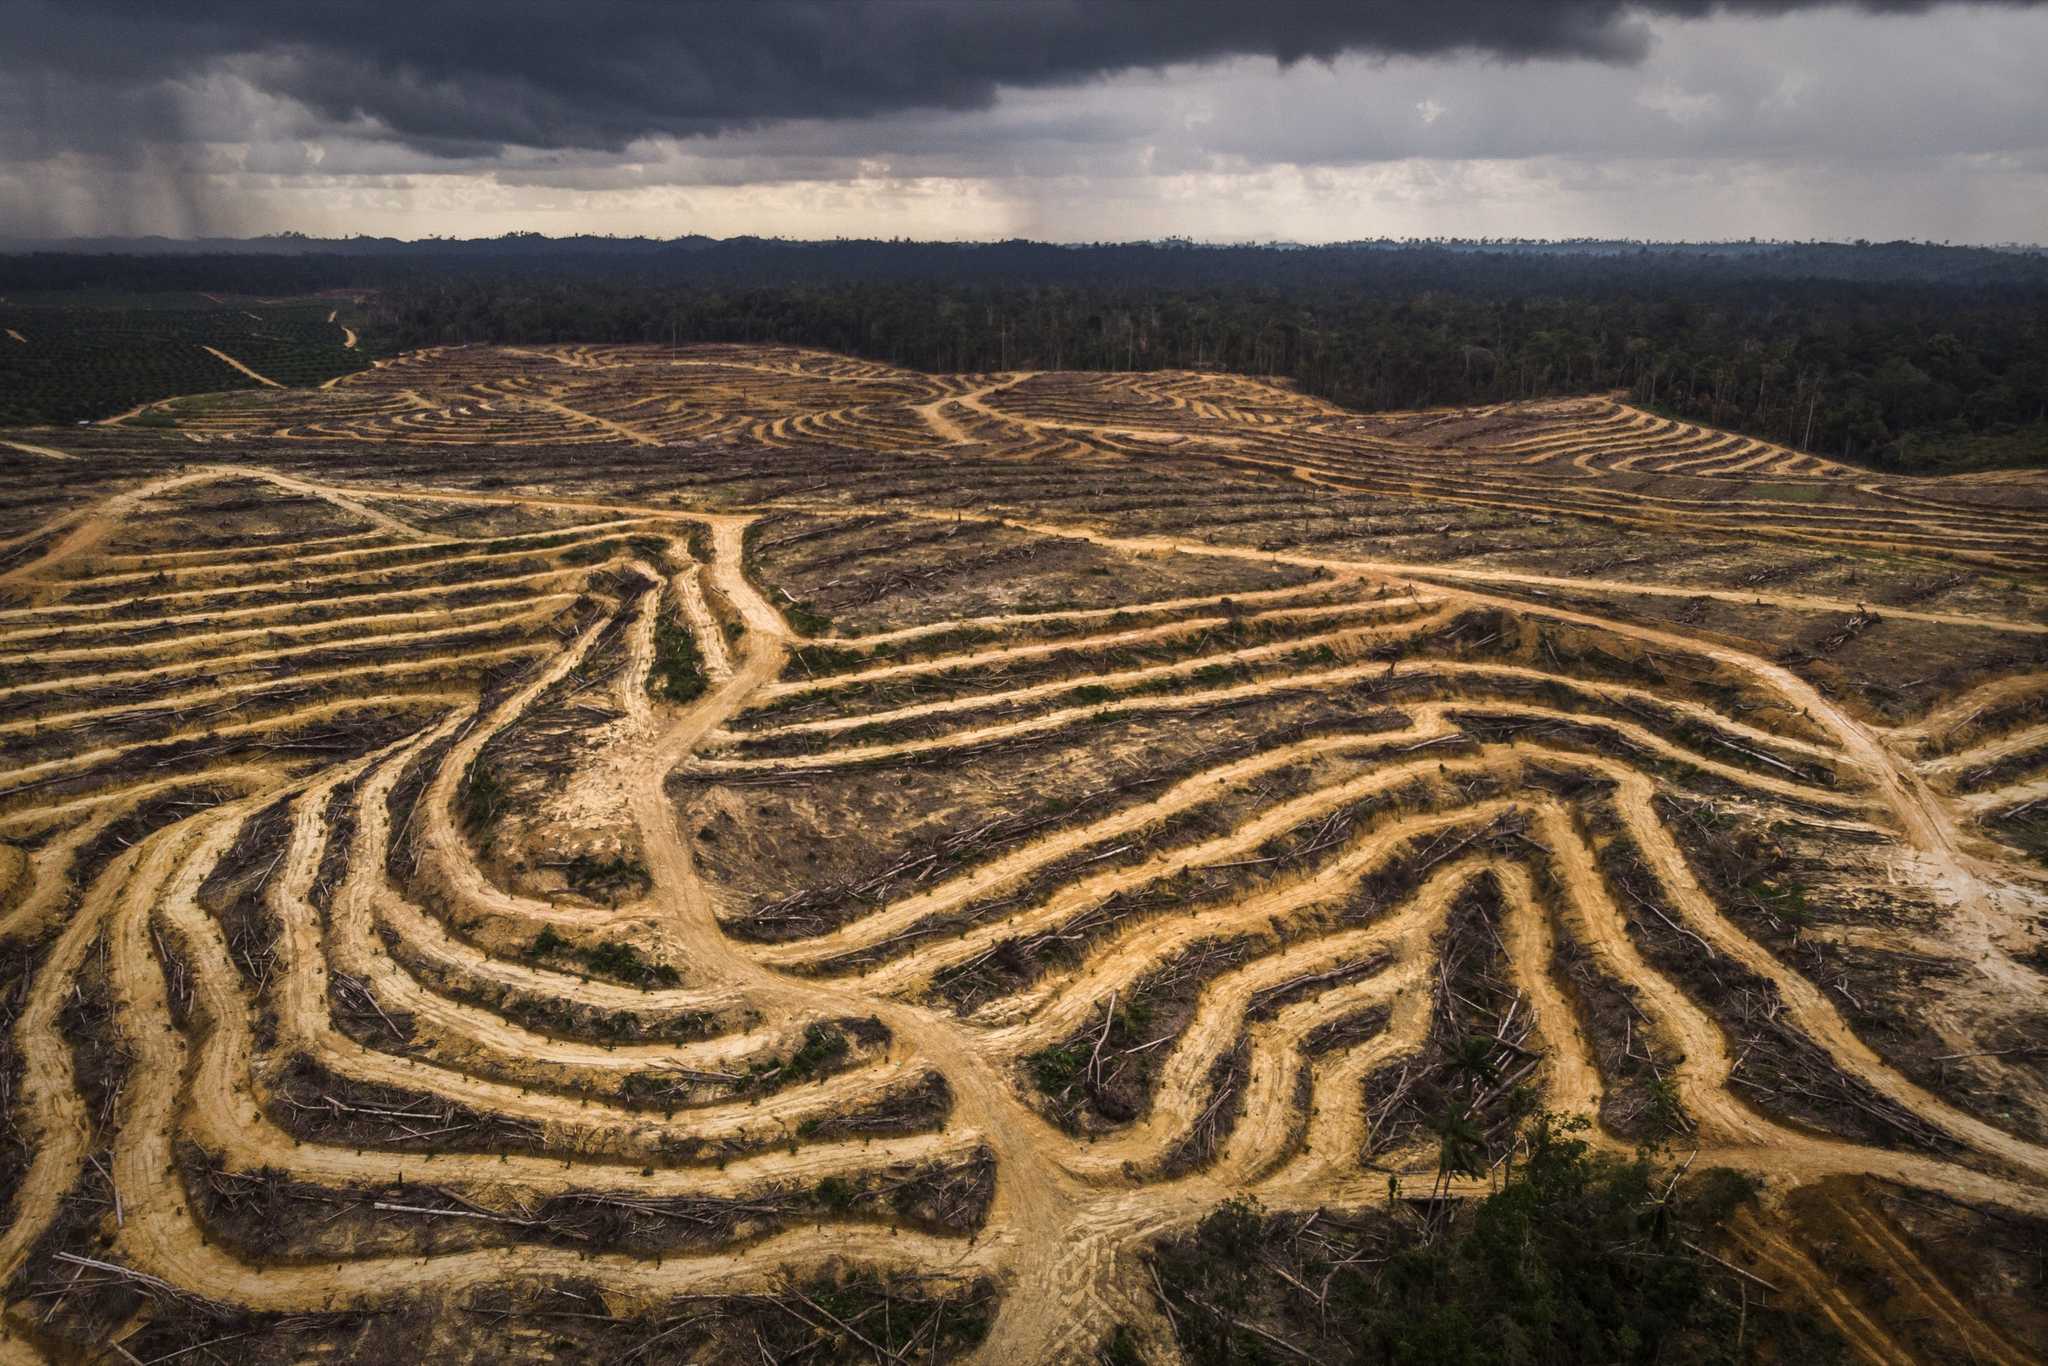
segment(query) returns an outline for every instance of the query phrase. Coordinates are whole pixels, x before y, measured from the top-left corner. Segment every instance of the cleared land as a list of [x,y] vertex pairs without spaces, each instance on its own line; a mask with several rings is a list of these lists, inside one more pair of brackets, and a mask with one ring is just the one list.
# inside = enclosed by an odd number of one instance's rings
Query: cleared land
[[[324,385],[155,403],[108,424],[0,443],[0,987],[5,1354],[170,1359],[216,1339],[247,1361],[320,1355],[675,1360],[1171,1359],[1233,1341],[1277,1360],[1310,1356],[1333,1278],[1398,1228],[1497,1181],[1538,1109],[1589,1116],[1595,1142],[1763,1180],[1716,1255],[1757,1305],[1807,1308],[1859,1357],[2022,1362],[2048,1351],[2040,1278],[2048,1200],[2048,477],[1898,480],[1595,399],[1365,418],[1250,378],[1183,373],[930,376],[794,349],[459,348],[397,357]],[[1182,1275],[1219,1207],[1257,1201],[1269,1292],[1220,1307]]]

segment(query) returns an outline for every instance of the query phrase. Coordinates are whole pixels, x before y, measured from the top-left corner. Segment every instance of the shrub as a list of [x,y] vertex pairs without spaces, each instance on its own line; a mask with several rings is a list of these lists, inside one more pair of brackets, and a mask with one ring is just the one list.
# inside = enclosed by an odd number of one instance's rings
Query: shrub
[[662,618],[656,621],[654,639],[654,658],[647,682],[648,693],[667,701],[681,703],[692,701],[703,693],[707,685],[701,657],[693,635],[686,627],[668,618]]
[[675,968],[666,964],[647,962],[633,945],[617,941],[609,941],[585,948],[575,948],[550,926],[545,926],[524,951],[528,958],[544,958],[559,954],[565,954],[582,964],[588,971],[647,989],[653,986],[675,986],[681,979]]
[[470,764],[463,777],[459,794],[464,828],[473,836],[486,832],[495,824],[506,808],[509,800],[509,792],[495,772],[480,758]]

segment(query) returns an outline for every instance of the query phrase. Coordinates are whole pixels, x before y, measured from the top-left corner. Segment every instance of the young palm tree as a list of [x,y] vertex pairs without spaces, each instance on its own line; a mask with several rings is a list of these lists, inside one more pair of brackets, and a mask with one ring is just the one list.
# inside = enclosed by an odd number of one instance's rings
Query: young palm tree
[[1446,1193],[1451,1176],[1464,1176],[1475,1179],[1485,1174],[1485,1136],[1468,1112],[1461,1108],[1448,1109],[1432,1123],[1440,1141],[1438,1174],[1434,1194]]
[[1448,1062],[1454,1081],[1461,1078],[1488,1085],[1496,1083],[1501,1075],[1493,1060],[1497,1047],[1497,1041],[1485,1035],[1467,1035],[1460,1038],[1452,1050]]

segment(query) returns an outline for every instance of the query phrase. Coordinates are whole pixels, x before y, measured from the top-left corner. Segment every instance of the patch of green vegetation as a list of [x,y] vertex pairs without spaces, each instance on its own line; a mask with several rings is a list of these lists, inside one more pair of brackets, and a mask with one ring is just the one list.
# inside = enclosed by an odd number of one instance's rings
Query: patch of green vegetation
[[[342,327],[325,321],[335,305],[319,298],[212,300],[197,294],[148,294],[52,291],[36,303],[11,291],[1,312],[6,325],[33,339],[27,346],[0,339],[0,426],[39,425],[105,418],[154,400],[219,391],[254,391],[262,385],[205,350],[214,347],[284,386],[308,386],[370,365],[364,350],[344,348]],[[166,429],[176,425],[172,416],[140,414],[124,423],[131,428]],[[186,402],[180,413],[204,411]]]
[[702,695],[708,682],[694,636],[686,626],[667,617],[657,619],[654,630],[654,656],[647,682],[647,689],[651,695],[673,703],[686,703]]
[[159,410],[149,410],[127,419],[125,425],[138,428],[155,429],[175,429],[178,425],[176,419],[170,413]]
[[802,676],[823,677],[854,671],[870,664],[887,662],[887,656],[880,653],[830,646],[801,646],[792,651],[791,663]]
[[829,1176],[820,1181],[816,1189],[816,1196],[820,1204],[831,1210],[842,1211],[851,1207],[859,1193],[853,1184],[841,1177]]
[[1100,1366],[1143,1366],[1144,1358],[1126,1325],[1118,1324],[1098,1352],[1096,1360]]
[[1070,1042],[1045,1048],[1027,1056],[1024,1060],[1034,1084],[1040,1092],[1056,1100],[1071,1100],[1074,1089],[1082,1080],[1095,1049],[1095,1039],[1100,1038],[1104,1047],[1114,1052],[1140,1042],[1154,1017],[1153,1005],[1142,999],[1130,999],[1117,1006],[1105,1032],[1099,1019]]
[[1674,1076],[1658,1075],[1652,1077],[1647,1084],[1650,1118],[1664,1133],[1675,1134],[1684,1132],[1687,1124],[1681,1093]]
[[2036,422],[2027,424],[2008,424],[1982,432],[1940,431],[1902,435],[1897,442],[1895,464],[1900,469],[1944,473],[2000,468],[2039,467],[2048,448],[2048,423]]
[[1196,685],[1204,687],[1220,687],[1240,678],[1250,676],[1250,670],[1240,664],[1213,663],[1201,667],[1192,674],[1192,680]]
[[605,859],[578,853],[564,869],[565,879],[572,890],[595,900],[613,901],[623,893],[645,891],[651,884],[647,869],[639,861],[617,856]]
[[[1292,1359],[1410,1363],[1414,1366],[1574,1366],[1578,1363],[1733,1363],[1794,1359],[1813,1366],[1844,1359],[1841,1341],[1816,1319],[1760,1305],[1720,1263],[1701,1251],[1757,1189],[1749,1178],[1723,1168],[1677,1180],[1647,1152],[1630,1159],[1596,1151],[1580,1137],[1588,1121],[1544,1115],[1524,1130],[1525,1157],[1489,1196],[1462,1204],[1431,1203],[1414,1210],[1390,1202],[1386,1217],[1362,1216],[1353,1242],[1334,1249],[1297,1241],[1298,1219],[1269,1219],[1253,1205],[1233,1202],[1206,1219],[1193,1235],[1162,1247],[1153,1262],[1186,1358],[1198,1366],[1281,1361],[1273,1342],[1287,1342]],[[1298,1285],[1320,1283],[1326,1303],[1300,1296]],[[1269,1269],[1292,1264],[1285,1279]]]
[[1812,924],[1813,916],[1809,905],[1806,885],[1795,880],[1758,878],[1744,884],[1743,893],[1796,926],[1804,927]]
[[788,600],[783,609],[783,616],[801,636],[819,636],[831,631],[832,618],[802,602]]
[[471,762],[464,774],[458,794],[464,828],[473,837],[483,835],[491,829],[509,806],[509,791],[493,769],[481,757]]
[[584,566],[600,562],[617,553],[626,543],[619,540],[606,539],[570,547],[558,556],[561,563],[573,566]]
[[606,941],[590,947],[576,948],[550,926],[545,926],[527,947],[524,955],[530,959],[544,959],[559,956],[571,957],[592,973],[648,989],[655,986],[672,987],[681,981],[678,972],[671,965],[647,962],[633,945],[617,941]]
[[824,1022],[811,1022],[806,1028],[803,1042],[795,1052],[778,1064],[756,1063],[751,1070],[758,1075],[772,1074],[778,1079],[793,1083],[807,1080],[831,1070],[849,1054],[851,1045],[845,1034],[835,1025]]
[[1089,1049],[1077,1043],[1043,1049],[1028,1056],[1025,1061],[1031,1072],[1033,1082],[1039,1091],[1049,1096],[1058,1096],[1067,1093],[1079,1079],[1089,1060]]
[[247,408],[251,395],[230,393],[201,393],[181,396],[168,402],[162,410],[177,416],[186,417],[214,415],[233,411],[238,407]]
[[634,946],[618,941],[606,941],[582,951],[577,955],[593,972],[646,986],[650,982],[665,986],[675,986],[680,979],[675,969],[665,964],[651,964],[645,961]]

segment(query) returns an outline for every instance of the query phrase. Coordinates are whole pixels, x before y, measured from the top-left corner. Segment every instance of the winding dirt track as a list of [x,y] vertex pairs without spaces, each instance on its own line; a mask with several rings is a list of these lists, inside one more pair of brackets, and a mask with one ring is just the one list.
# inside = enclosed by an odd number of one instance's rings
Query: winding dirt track
[[71,462],[76,458],[52,447],[12,441],[0,441],[0,445],[27,454],[39,456],[48,459]]
[[201,344],[201,348],[227,365],[264,386],[272,388],[281,388],[285,387],[269,377],[263,375],[236,358],[209,345]]
[[[1937,895],[1948,920],[1919,938],[1994,993],[2039,992],[2038,976],[2009,952],[2043,904],[2028,873],[1966,830],[1972,807],[1928,779],[2028,751],[2025,729],[1925,767],[1791,668],[1723,643],[1524,595],[1545,590],[1690,597],[1832,614],[1854,605],[1813,593],[1718,590],[1243,546],[1073,522],[790,496],[771,509],[720,513],[600,498],[404,488],[410,502],[587,520],[541,553],[598,556],[493,579],[495,552],[415,526],[369,483],[228,463],[157,476],[51,522],[1,580],[24,603],[0,613],[9,642],[51,641],[50,667],[100,671],[95,687],[170,689],[0,717],[0,735],[48,742],[52,721],[81,728],[265,697],[275,684],[332,689],[361,666],[324,663],[311,629],[421,657],[376,665],[380,677],[421,671],[427,721],[340,762],[292,755],[201,771],[233,794],[127,841],[70,894],[71,865],[124,815],[182,791],[174,774],[0,812],[49,834],[2,891],[0,936],[21,949],[53,929],[12,1032],[32,1155],[0,1240],[0,1280],[20,1273],[72,1193],[103,1168],[121,1209],[102,1257],[223,1304],[288,1311],[572,1277],[632,1305],[761,1287],[834,1260],[1002,1284],[1000,1309],[980,1355],[987,1362],[1085,1359],[1119,1322],[1168,1355],[1134,1252],[1241,1196],[1282,1211],[1386,1200],[1388,1169],[1419,1191],[1436,1176],[1431,1150],[1381,1145],[1360,1086],[1426,1047],[1450,908],[1474,886],[1499,892],[1499,945],[1546,1104],[1598,1115],[1608,1084],[1553,959],[1566,936],[1629,988],[1670,1063],[1699,1162],[1737,1166],[1786,1184],[1873,1173],[1972,1202],[2048,1215],[2048,1145],[1916,1082],[1857,1033],[1835,996],[1758,943],[1705,889],[1655,800],[1689,782],[1801,823],[1888,841],[1895,869]],[[783,944],[737,938],[734,895],[708,883],[670,785],[851,772],[1220,703],[1251,704],[1429,679],[1451,697],[1400,703],[1397,727],[1313,735],[1207,763],[1142,798],[884,893],[843,923]],[[900,1164],[993,1158],[993,1187],[975,1238],[834,1216],[655,1259],[530,1241],[429,1255],[270,1260],[211,1238],[173,1170],[179,1143],[197,1143],[231,1172],[274,1169],[329,1186],[375,1186],[420,1157],[336,1134],[295,1132],[284,1063],[299,1057],[334,1077],[466,1108],[532,1135],[527,1147],[439,1152],[432,1176],[483,1216],[519,1224],[549,1195],[588,1191],[743,1200]],[[1290,605],[1307,587],[1143,597],[1123,606],[975,616],[801,642],[859,651],[936,644],[828,677],[789,676],[795,632],[749,573],[748,527],[787,510],[974,523],[1142,561],[1310,570],[1335,601]],[[1841,1074],[1942,1136],[1942,1151],[1882,1149],[1774,1119],[1740,1088],[1743,1045],[1644,949],[1574,802],[1522,781],[1538,767],[1594,781],[1642,857],[1667,925],[1772,988],[1786,1022]],[[578,759],[620,804],[648,889],[615,906],[512,887],[464,823],[478,766],[564,697],[603,697],[604,743]],[[154,504],[232,477],[327,507],[351,529],[306,539],[293,561],[361,586],[364,604],[315,627],[265,603],[215,606],[309,577],[234,579],[275,552],[166,551],[113,574],[102,551]],[[1091,1033],[1166,964],[1233,937],[1254,947],[1198,981],[1181,1027],[1152,1043],[1142,1111],[1100,1136],[1061,1127],[1030,1083],[1031,1059]],[[1810,723],[1809,740],[1683,696],[1521,664],[1399,654],[1475,609],[1589,633],[1717,670]],[[1259,864],[1269,843],[1398,793],[1494,785],[1495,796],[1392,806],[1301,866],[1113,925],[1024,984],[957,1010],[935,985],[1021,936],[1068,933],[1101,908],[1184,877]],[[1254,386],[1207,396],[1134,383],[1130,422],[1020,416],[1028,375],[1003,375],[902,408],[949,447],[973,447],[995,426],[1180,440],[1171,419],[1263,429],[1290,400]],[[1800,458],[1626,414],[1503,455],[1575,468],[1774,468]],[[282,800],[287,818],[261,898],[278,931],[260,984],[202,891],[252,818]],[[103,955],[115,1037],[129,1061],[112,1124],[89,1113],[63,1014],[94,953]],[[1904,1359],[1896,1340],[1790,1243],[1759,1222],[1739,1239],[1875,1359]],[[888,1040],[829,1077],[750,1095],[719,1079],[774,1069],[811,1022],[873,1018]],[[520,997],[632,1015],[694,1011],[720,1023],[701,1039],[602,1043],[537,1027],[506,1008]],[[2017,1361],[2012,1347],[1870,1210],[1840,1211],[1977,1355]],[[544,928],[656,946],[679,980],[648,990],[514,951]],[[1183,648],[1234,622],[1281,633],[1277,644],[1202,644],[1189,659],[1010,682],[1005,676],[1075,652]],[[946,1084],[943,1117],[914,1131],[835,1137],[827,1122],[899,1096],[933,1073]],[[505,583],[522,610],[442,605],[378,560],[397,545],[471,590]],[[683,706],[648,696],[662,615],[694,641],[704,689]],[[666,439],[560,393],[511,395],[509,404],[644,448]],[[337,973],[415,1031],[408,1049],[365,1041],[333,1016]],[[1450,850],[1370,918],[1337,924],[1346,896],[1420,850]],[[670,1112],[626,1107],[600,1088],[666,1066],[701,1078]],[[198,625],[163,662],[123,660],[108,606],[140,621]],[[111,735],[22,766],[34,781],[121,761],[146,743]],[[2048,626],[1973,612],[1899,609],[1894,617],[2029,641]],[[816,358],[752,367],[763,376],[862,384],[856,363]],[[870,687],[921,687],[953,675],[976,680],[956,697],[848,705]],[[1225,1065],[1242,1057],[1230,1122],[1192,1163]],[[1311,1053],[1318,1029],[1377,1007],[1385,1022],[1346,1046]],[[0,705],[32,708],[82,681],[65,673],[0,690]],[[1919,722],[1931,737],[2014,690],[2001,682]],[[530,660],[513,681],[447,687],[438,672]],[[1221,834],[1163,834],[1229,801],[1246,805]],[[827,713],[763,727],[745,714],[803,698]],[[1030,643],[947,643],[948,633],[1029,625]],[[560,368],[618,368],[600,351],[533,354]],[[609,547],[612,535],[653,528],[668,551]],[[1157,694],[1065,704],[1082,686]],[[172,737],[236,736],[208,715]],[[1334,764],[1287,798],[1266,784]],[[907,739],[862,737],[875,725],[936,727]],[[192,997],[173,1008],[170,944]],[[1519,729],[1486,740],[1474,712]],[[1565,727],[1612,749],[1559,743]],[[614,572],[650,588],[593,587]],[[1476,839],[1516,821],[1516,841]],[[1134,628],[1117,611],[1168,615]]]

